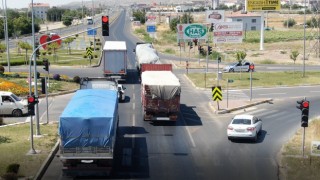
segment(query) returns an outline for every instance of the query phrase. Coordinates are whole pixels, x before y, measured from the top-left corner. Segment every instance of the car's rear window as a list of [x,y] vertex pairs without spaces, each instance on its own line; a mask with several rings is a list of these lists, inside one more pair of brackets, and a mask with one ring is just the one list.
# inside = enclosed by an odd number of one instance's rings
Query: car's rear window
[[251,124],[251,120],[249,119],[234,119],[232,123],[233,124],[246,124],[250,125]]

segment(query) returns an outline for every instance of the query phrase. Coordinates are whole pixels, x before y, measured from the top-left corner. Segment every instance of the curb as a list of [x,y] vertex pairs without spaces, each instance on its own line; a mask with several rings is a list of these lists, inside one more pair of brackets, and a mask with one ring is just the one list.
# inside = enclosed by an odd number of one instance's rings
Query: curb
[[53,148],[50,153],[41,166],[39,170],[36,175],[35,174],[34,180],[41,180],[43,176],[47,170],[47,169],[52,161],[59,148],[60,141],[58,140],[54,147]]
[[220,110],[215,109],[212,105],[211,103],[213,102],[210,102],[210,105],[214,110],[216,114],[223,114],[230,113],[230,112],[238,110],[243,109],[257,105],[265,103],[269,103],[273,101],[273,99],[272,98],[263,100],[253,103],[242,106],[237,107],[235,108]]

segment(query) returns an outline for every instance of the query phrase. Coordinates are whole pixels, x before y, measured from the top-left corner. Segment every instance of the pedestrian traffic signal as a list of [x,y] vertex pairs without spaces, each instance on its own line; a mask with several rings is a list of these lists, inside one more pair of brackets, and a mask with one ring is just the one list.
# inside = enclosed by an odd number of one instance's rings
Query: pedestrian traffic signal
[[44,58],[43,61],[44,68],[43,66],[43,68],[44,70],[49,72],[49,67],[50,63],[49,63],[48,59]]
[[102,35],[105,36],[109,36],[109,17],[107,16],[102,16]]
[[204,50],[202,46],[198,46],[199,54],[204,55],[205,55],[205,54]]
[[308,120],[309,110],[310,102],[306,100],[300,100],[302,101],[297,101],[298,105],[297,108],[301,110],[301,127],[308,127]]
[[208,46],[208,55],[211,55],[212,53],[212,47],[210,46]]
[[35,115],[35,110],[34,106],[37,102],[38,104],[38,99],[33,95],[27,97],[28,103],[28,115]]
[[195,45],[196,46],[197,46],[198,40],[199,39],[193,39],[193,41]]

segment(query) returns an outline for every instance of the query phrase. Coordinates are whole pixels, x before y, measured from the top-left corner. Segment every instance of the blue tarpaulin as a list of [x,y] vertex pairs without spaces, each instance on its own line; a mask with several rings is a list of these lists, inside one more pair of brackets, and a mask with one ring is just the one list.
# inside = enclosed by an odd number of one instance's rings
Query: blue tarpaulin
[[117,91],[113,90],[97,89],[83,89],[76,92],[64,110],[60,117],[59,128],[59,133],[61,140],[61,144],[64,148],[83,147],[101,147],[112,146],[112,139],[114,138],[117,126],[118,116],[118,106]]

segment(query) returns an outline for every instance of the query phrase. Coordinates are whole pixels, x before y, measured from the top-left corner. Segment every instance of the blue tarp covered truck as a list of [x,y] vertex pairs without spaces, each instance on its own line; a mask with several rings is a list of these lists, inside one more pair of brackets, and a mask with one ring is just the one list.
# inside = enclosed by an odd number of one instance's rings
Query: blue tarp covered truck
[[74,95],[60,116],[59,126],[60,144],[60,159],[63,164],[63,175],[87,175],[87,173],[96,172],[101,172],[109,174],[111,172],[114,158],[114,150],[116,138],[116,133],[118,125],[118,106],[117,91],[101,89],[85,89],[76,91]]

